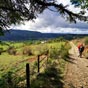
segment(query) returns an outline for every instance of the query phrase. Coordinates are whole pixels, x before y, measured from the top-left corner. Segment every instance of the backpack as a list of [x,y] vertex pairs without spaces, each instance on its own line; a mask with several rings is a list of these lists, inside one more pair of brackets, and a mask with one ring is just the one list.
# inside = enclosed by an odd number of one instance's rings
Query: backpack
[[84,46],[80,46],[80,52],[83,52],[84,50]]

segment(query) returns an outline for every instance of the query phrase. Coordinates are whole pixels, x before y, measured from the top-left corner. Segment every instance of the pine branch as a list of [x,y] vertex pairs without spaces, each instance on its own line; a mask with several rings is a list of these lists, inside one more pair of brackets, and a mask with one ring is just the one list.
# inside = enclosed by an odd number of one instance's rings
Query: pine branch
[[88,21],[88,16],[84,16],[77,13],[75,13],[67,9],[66,8],[66,7],[61,4],[51,3],[44,2],[39,0],[36,0],[34,1],[40,5],[47,6],[45,7],[54,6],[57,10],[58,8],[58,12],[61,11],[63,11],[65,15],[67,15],[71,18],[72,18],[74,22],[76,19],[84,21]]

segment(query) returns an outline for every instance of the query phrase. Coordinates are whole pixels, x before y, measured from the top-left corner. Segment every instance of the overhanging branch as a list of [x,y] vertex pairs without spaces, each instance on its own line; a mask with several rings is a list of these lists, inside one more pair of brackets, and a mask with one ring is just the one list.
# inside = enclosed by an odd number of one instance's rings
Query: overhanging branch
[[66,6],[65,8],[62,4],[50,3],[48,3],[43,1],[37,0],[34,1],[40,5],[47,6],[48,7],[49,6],[53,6],[58,9],[58,13],[60,10],[64,12],[65,14],[66,16],[66,14],[70,16],[68,17],[70,17],[75,21],[77,19],[85,21],[88,21],[88,16],[84,16],[77,13],[75,13],[67,9],[66,10]]

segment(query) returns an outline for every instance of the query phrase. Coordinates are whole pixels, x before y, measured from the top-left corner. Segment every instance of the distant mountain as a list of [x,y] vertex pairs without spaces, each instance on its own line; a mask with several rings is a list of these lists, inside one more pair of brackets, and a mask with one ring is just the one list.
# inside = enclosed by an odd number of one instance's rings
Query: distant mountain
[[9,30],[9,32],[5,32],[5,35],[4,36],[0,36],[0,40],[7,41],[21,41],[35,39],[46,39],[50,38],[63,37],[67,39],[71,39],[75,37],[80,36],[80,37],[83,36],[88,36],[88,35],[82,34],[84,35],[80,34],[81,35],[75,34],[63,34],[59,33],[61,34],[57,33],[42,33],[34,31],[20,30]]
[[9,41],[7,40],[12,41],[18,41],[21,40],[19,41],[23,40],[36,39],[38,39],[40,35],[41,37],[42,35],[42,34],[38,32],[33,31],[19,30],[10,30],[4,33],[6,34],[4,36],[0,36],[0,40],[2,40]]

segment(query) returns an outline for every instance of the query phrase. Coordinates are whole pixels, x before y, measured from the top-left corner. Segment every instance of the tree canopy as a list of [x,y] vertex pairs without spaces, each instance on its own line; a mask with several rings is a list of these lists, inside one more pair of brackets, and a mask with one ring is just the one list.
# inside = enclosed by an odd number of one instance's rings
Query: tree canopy
[[70,0],[72,3],[73,4],[78,7],[81,7],[81,9],[88,9],[88,0]]
[[[50,7],[54,7],[57,11],[58,12],[63,16],[67,18],[70,22],[75,22],[75,24],[77,20],[88,21],[88,17],[84,15],[86,14],[84,13],[83,15],[82,11],[84,10],[81,11],[81,13],[76,13],[71,11],[66,8],[69,6],[65,6],[61,3],[57,4],[57,0],[0,0],[0,34],[3,34],[3,30],[7,28],[8,27],[10,26],[8,25],[14,24],[18,24],[26,20],[32,20],[36,18],[38,14],[42,13],[44,10]],[[83,8],[81,9],[85,9],[88,7],[88,1],[86,0],[70,0],[72,4],[75,4],[73,5]]]
[[88,0],[70,0],[72,4],[76,7],[82,8],[81,9],[80,13],[83,14],[87,13],[88,7]]

